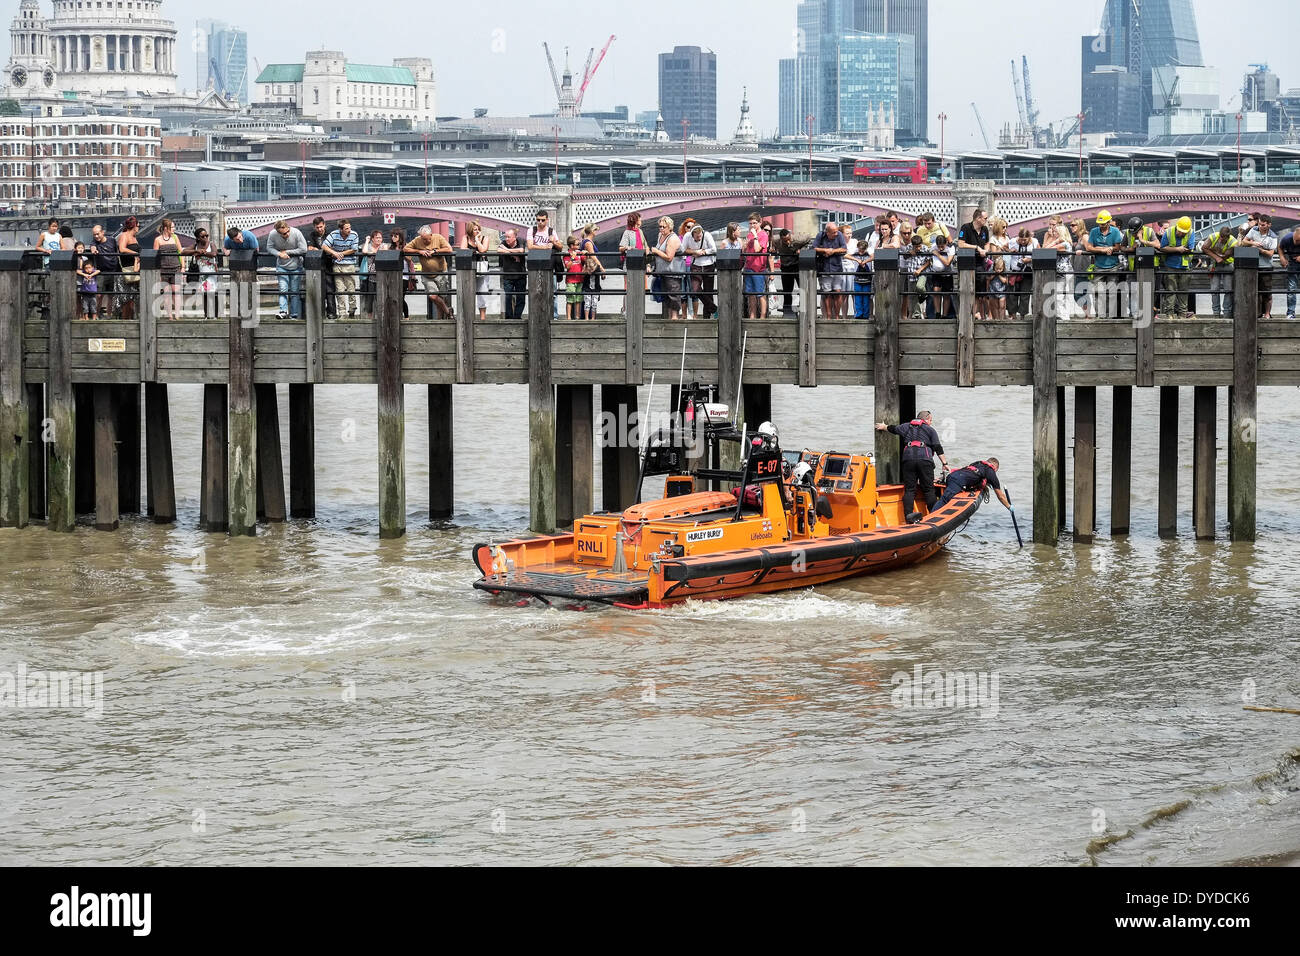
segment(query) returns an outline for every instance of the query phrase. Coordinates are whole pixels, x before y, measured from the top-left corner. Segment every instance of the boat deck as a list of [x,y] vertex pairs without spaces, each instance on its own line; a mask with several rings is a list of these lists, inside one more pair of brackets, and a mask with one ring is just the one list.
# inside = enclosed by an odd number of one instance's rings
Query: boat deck
[[533,568],[512,570],[502,575],[493,575],[474,582],[475,588],[495,593],[505,591],[535,595],[612,603],[639,603],[647,599],[648,577],[629,573],[602,572],[594,575],[588,570],[559,565],[541,565]]

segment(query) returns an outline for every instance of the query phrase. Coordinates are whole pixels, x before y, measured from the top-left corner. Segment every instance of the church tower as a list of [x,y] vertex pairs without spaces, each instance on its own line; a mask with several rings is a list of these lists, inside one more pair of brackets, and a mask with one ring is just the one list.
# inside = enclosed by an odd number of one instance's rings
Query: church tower
[[11,53],[2,84],[7,96],[17,100],[28,108],[39,105],[39,101],[48,99],[52,103],[58,100],[57,77],[52,64],[52,41],[48,25],[41,11],[39,0],[22,0],[18,14],[11,23]]

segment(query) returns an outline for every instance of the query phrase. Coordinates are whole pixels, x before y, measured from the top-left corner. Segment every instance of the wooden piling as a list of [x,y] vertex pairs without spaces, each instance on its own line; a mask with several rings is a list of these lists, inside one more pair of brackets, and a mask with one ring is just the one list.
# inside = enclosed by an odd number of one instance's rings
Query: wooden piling
[[1057,472],[1057,529],[1064,529],[1066,525],[1066,455],[1067,407],[1065,386],[1058,386],[1056,390],[1056,442],[1058,467]]
[[453,423],[453,386],[449,384],[429,384],[428,389],[429,444],[430,518],[434,520],[449,519],[454,513],[454,456]]
[[1231,541],[1254,541],[1256,536],[1256,495],[1258,436],[1257,403],[1258,347],[1258,315],[1255,291],[1258,283],[1258,251],[1251,247],[1239,247],[1235,260],[1234,289],[1233,377],[1228,399],[1228,515]]
[[228,532],[234,536],[255,535],[257,521],[258,455],[256,393],[253,384],[253,340],[258,298],[256,288],[256,254],[250,251],[234,252],[231,257],[232,280],[231,313],[229,320],[228,453],[227,480],[228,508],[227,512]]
[[[900,420],[899,376],[900,372],[899,321],[901,276],[898,267],[898,249],[883,249],[876,252],[873,285],[874,301],[872,315],[876,329],[874,355],[874,420],[893,424]],[[892,433],[876,431],[875,435],[875,460],[878,484],[894,484],[901,482],[901,449],[898,437]]]
[[290,517],[310,519],[315,517],[314,436],[314,387],[311,383],[301,384],[289,384],[289,395]]
[[115,530],[119,524],[119,502],[116,392],[113,386],[98,384],[93,386],[92,396],[93,410],[93,455],[95,522],[95,530],[108,531]]
[[378,487],[380,536],[387,540],[404,536],[406,523],[404,397],[401,367],[401,334],[403,285],[402,258],[399,252],[394,250],[378,253],[374,264],[376,283],[375,329],[376,335],[378,398]]
[[74,383],[72,387],[76,426],[74,476],[75,492],[74,497],[76,514],[92,513],[95,509],[94,419],[93,385],[86,383]]
[[141,292],[137,312],[140,334],[139,342],[140,354],[140,373],[142,382],[152,382],[157,380],[158,328],[160,322],[168,321],[163,314],[164,296],[157,293],[160,283],[159,265],[160,251],[151,248],[140,251],[140,268],[138,288]]
[[1193,395],[1193,456],[1194,460],[1193,497],[1193,528],[1196,539],[1213,540],[1215,536],[1217,479],[1216,419],[1217,415],[1217,389],[1213,386],[1196,386]]
[[74,531],[76,518],[76,456],[77,420],[71,373],[71,324],[77,317],[75,254],[70,251],[51,254],[49,267],[50,307],[46,399],[47,433],[50,437],[47,449],[47,527],[52,531],[69,532]]
[[145,384],[145,416],[147,491],[147,512],[158,525],[176,521],[176,508],[167,384],[150,382]]
[[473,322],[477,319],[476,298],[476,282],[477,276],[474,270],[473,250],[456,248],[453,256],[455,281],[455,310],[458,329],[468,325],[472,332]]
[[1135,264],[1136,284],[1138,299],[1137,317],[1135,321],[1135,385],[1142,387],[1154,387],[1155,361],[1155,350],[1154,327],[1156,275],[1155,270],[1155,250],[1149,247],[1136,249]]
[[1043,544],[1056,544],[1062,527],[1063,487],[1063,390],[1058,390],[1056,351],[1057,318],[1054,309],[1044,308],[1055,278],[1055,258],[1053,254],[1049,273],[1046,259],[1035,255],[1033,263],[1033,301],[1038,317],[1033,326],[1033,541]]
[[899,385],[899,420],[905,422],[915,420],[917,408],[916,385]]
[[45,386],[40,383],[27,383],[25,387],[28,413],[27,443],[28,457],[29,518],[33,520],[46,518],[46,456],[48,443],[45,439],[46,408],[45,403]]
[[29,482],[30,411],[23,373],[23,323],[26,312],[25,273],[22,269],[24,255],[22,250],[0,250],[0,526],[21,528],[29,525],[31,504]]
[[[743,294],[743,279],[740,250],[720,250],[717,262],[717,303],[718,325],[717,353],[718,367],[718,401],[729,406],[740,428],[747,426],[751,431],[761,420],[751,420],[743,401],[743,394],[740,389],[742,375],[741,362],[745,300]],[[740,448],[734,443],[727,442],[721,448],[721,468],[740,469]]]
[[957,342],[956,363],[956,384],[960,387],[974,387],[974,362],[975,348],[974,339],[975,323],[974,318],[975,300],[976,251],[972,249],[958,249],[956,258],[957,272],[957,304],[956,327]]
[[1179,396],[1178,386],[1161,386],[1159,408],[1158,461],[1158,533],[1160,538],[1174,538],[1177,533],[1178,434]]
[[121,515],[139,515],[141,511],[141,425],[140,384],[113,386],[116,390],[118,457],[117,467],[118,479],[119,511]]
[[212,532],[224,532],[228,530],[227,469],[227,385],[206,384],[204,390],[200,506],[199,526],[201,530]]
[[556,425],[556,400],[551,367],[551,331],[554,284],[550,252],[543,250],[531,250],[527,253],[529,412],[530,530],[547,535],[557,527]]
[[305,327],[306,383],[324,382],[324,328],[325,308],[323,274],[323,253],[318,249],[309,249],[303,258],[303,311]]
[[589,385],[557,385],[556,479],[557,485],[556,523],[558,527],[569,528],[576,519],[592,512],[594,487],[593,408],[593,388]]
[[625,269],[625,345],[626,351],[625,384],[633,386],[641,384],[644,374],[644,327],[646,296],[645,291],[645,251],[638,249],[629,249],[626,254]]
[[1132,386],[1115,386],[1112,390],[1112,463],[1110,533],[1112,537],[1128,534],[1130,529],[1131,489]]
[[256,430],[257,434],[257,481],[258,517],[269,522],[277,523],[285,521],[287,516],[278,406],[277,385],[269,383],[255,385]]
[[1074,515],[1073,536],[1076,543],[1092,543],[1095,532],[1096,495],[1096,386],[1077,386],[1075,390],[1074,479],[1073,511]]
[[798,263],[799,269],[798,279],[799,285],[797,384],[801,387],[815,387],[817,383],[816,329],[817,295],[816,254],[810,246],[800,250]]
[[629,431],[639,419],[637,387],[633,385],[601,385],[602,418],[609,426],[602,429],[602,508],[607,511],[621,511],[635,503],[636,487],[639,475],[639,459],[637,446],[626,441]]

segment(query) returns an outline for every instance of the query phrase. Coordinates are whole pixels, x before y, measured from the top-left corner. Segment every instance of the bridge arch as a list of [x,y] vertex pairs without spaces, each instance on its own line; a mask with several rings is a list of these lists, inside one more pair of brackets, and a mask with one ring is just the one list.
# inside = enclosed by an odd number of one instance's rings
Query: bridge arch
[[[679,223],[683,214],[698,214],[702,211],[733,209],[742,215],[757,209],[765,218],[771,213],[803,210],[845,213],[861,218],[871,218],[895,209],[910,218],[915,218],[916,213],[901,207],[912,204],[884,205],[874,202],[846,197],[808,195],[796,193],[742,193],[737,192],[676,198],[663,202],[649,196],[645,205],[631,206],[619,214],[596,219],[594,224],[598,234],[619,231],[625,228],[626,216],[634,210],[643,216],[643,227],[666,215]],[[956,226],[944,206],[952,206],[950,202],[935,202],[936,219],[951,227]],[[575,221],[575,228],[586,226],[586,221]],[[575,215],[581,206],[575,202]]]
[[304,211],[278,209],[234,208],[226,216],[228,225],[249,229],[260,237],[266,236],[281,218],[295,228],[309,227],[316,216],[323,216],[329,224],[344,218],[355,220],[372,219],[393,213],[399,220],[417,219],[425,223],[439,221],[459,224],[477,221],[483,228],[501,231],[525,228],[529,221],[516,222],[477,212],[443,207],[432,204],[410,205],[390,205],[368,201],[347,205],[323,206]]

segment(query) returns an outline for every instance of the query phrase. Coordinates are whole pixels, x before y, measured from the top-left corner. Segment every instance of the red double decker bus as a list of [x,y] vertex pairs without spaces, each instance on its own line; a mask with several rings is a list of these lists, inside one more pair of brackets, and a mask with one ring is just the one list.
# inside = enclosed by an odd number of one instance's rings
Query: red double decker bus
[[924,159],[911,158],[899,159],[860,159],[855,163],[854,174],[855,179],[886,183],[902,183],[925,184],[928,176],[927,163]]

